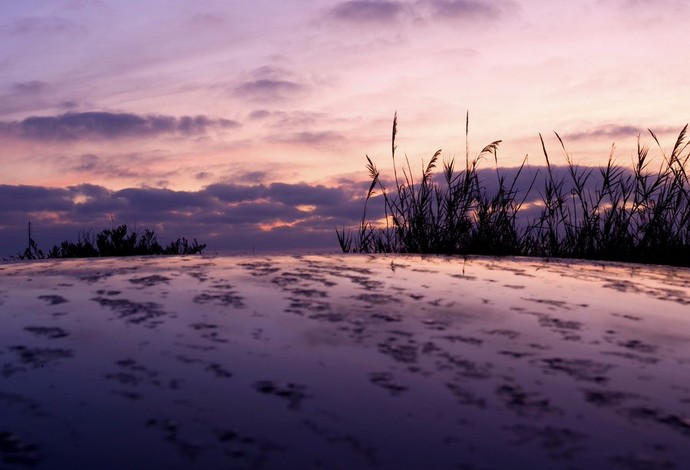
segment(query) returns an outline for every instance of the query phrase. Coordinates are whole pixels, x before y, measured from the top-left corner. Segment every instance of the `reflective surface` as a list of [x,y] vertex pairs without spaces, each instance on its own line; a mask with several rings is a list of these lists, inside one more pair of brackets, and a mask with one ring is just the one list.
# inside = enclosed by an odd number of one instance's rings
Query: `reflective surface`
[[142,258],[63,261],[0,265],[0,462],[9,467],[68,468],[365,468],[685,468],[690,456],[690,270],[672,268],[525,259],[358,256]]

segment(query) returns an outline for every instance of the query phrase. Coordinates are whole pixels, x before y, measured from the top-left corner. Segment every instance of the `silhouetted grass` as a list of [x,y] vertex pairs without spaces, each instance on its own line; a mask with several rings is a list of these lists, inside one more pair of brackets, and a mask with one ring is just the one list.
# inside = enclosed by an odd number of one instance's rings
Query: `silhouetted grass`
[[129,232],[128,227],[124,224],[112,229],[106,229],[94,235],[89,231],[81,231],[78,235],[76,242],[64,241],[55,246],[46,253],[39,248],[31,235],[30,222],[29,225],[28,246],[25,251],[16,255],[13,259],[26,260],[53,258],[117,257],[122,256],[166,255],[181,255],[200,254],[205,248],[207,244],[199,244],[195,238],[191,243],[185,238],[179,238],[165,246],[160,245],[153,230],[145,229],[142,234],[135,231]]
[[[399,179],[396,157],[397,113],[392,131],[393,189],[388,191],[372,159],[366,157],[371,184],[366,195],[361,223],[356,230],[336,230],[341,249],[345,252],[378,253],[382,252],[413,253],[512,255],[610,260],[690,266],[690,186],[687,172],[689,155],[686,139],[687,124],[680,133],[669,156],[665,152],[653,131],[649,131],[661,154],[661,161],[652,163],[647,145],[642,145],[638,136],[637,156],[631,170],[615,164],[612,151],[605,166],[594,168],[575,165],[560,136],[556,134],[565,155],[566,165],[565,177],[555,170],[541,135],[542,148],[546,162],[545,171],[535,173],[527,187],[518,188],[516,183],[525,168],[526,158],[509,180],[506,171],[498,168],[497,150],[501,141],[491,142],[472,160],[467,147],[464,170],[457,171],[454,159],[443,163],[442,177],[433,173],[439,161],[441,150],[435,152],[415,182],[408,158]],[[377,194],[384,205],[385,220],[372,222],[368,217],[368,205]],[[479,169],[480,162],[493,159],[496,181],[488,186]],[[523,206],[535,190],[539,195],[538,202],[530,205],[529,213],[538,208],[538,215],[529,217]]]

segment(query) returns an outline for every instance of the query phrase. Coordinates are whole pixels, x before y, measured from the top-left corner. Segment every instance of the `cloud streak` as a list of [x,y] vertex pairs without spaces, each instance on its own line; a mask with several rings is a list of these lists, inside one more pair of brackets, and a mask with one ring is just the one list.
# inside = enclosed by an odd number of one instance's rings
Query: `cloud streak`
[[2,27],[2,31],[14,35],[39,35],[43,34],[56,35],[71,35],[86,33],[86,28],[80,26],[74,22],[64,18],[55,16],[49,17],[30,16],[26,17],[17,18]]
[[75,164],[68,167],[71,171],[80,173],[95,174],[133,178],[138,176],[138,173],[132,170],[132,166],[126,163],[118,165],[111,162],[95,154],[85,154],[78,157],[78,160]]
[[179,135],[186,136],[203,134],[213,129],[229,129],[239,127],[239,122],[226,119],[212,119],[202,115],[177,117],[161,115],[139,115],[131,113],[91,112],[69,112],[54,116],[32,116],[19,121],[5,122],[0,121],[0,136],[11,137],[34,141],[114,140],[128,138],[148,137],[164,135]]
[[295,74],[288,70],[278,67],[268,66],[264,66],[251,71],[246,79],[238,85],[233,90],[236,95],[256,101],[282,101],[303,93],[307,90],[307,86],[296,79]]
[[432,0],[430,3],[435,17],[446,18],[479,19],[485,19],[492,20],[502,16],[503,10],[494,2],[490,2],[478,0]]
[[298,92],[302,91],[305,87],[295,82],[287,80],[281,80],[264,78],[262,79],[247,81],[238,86],[236,89],[240,94],[255,98],[266,99],[284,98]]
[[312,146],[316,146],[328,144],[336,144],[346,142],[347,140],[343,135],[332,131],[303,131],[284,136],[273,137],[272,140],[280,142],[298,145]]
[[474,0],[423,0],[415,2],[408,2],[389,0],[378,1],[370,0],[354,0],[339,3],[328,11],[328,17],[335,20],[354,24],[371,23],[383,24],[395,22],[402,19],[420,19],[424,18],[436,20],[495,20],[501,17],[508,11],[514,11],[518,8],[512,0],[498,1]]
[[18,94],[25,95],[29,95],[38,94],[46,91],[49,87],[47,83],[42,81],[34,80],[33,81],[23,82],[16,83],[11,86],[11,91]]
[[329,13],[332,18],[343,21],[352,22],[384,22],[396,20],[403,12],[405,7],[402,3],[393,1],[354,0],[343,2],[332,8]]
[[[605,124],[592,128],[563,134],[563,140],[588,141],[606,138],[616,140],[628,139],[631,137],[649,135],[646,128],[630,125]],[[657,134],[677,134],[680,130],[680,128],[667,127],[656,127],[652,130]]]

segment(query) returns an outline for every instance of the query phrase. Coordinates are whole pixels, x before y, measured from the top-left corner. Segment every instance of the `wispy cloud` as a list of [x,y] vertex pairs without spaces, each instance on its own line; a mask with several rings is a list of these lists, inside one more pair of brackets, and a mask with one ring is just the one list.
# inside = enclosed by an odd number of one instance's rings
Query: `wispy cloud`
[[222,16],[215,14],[207,13],[193,15],[187,22],[187,23],[193,30],[198,31],[202,31],[210,29],[221,29],[227,26],[226,20]]
[[[566,140],[593,140],[605,138],[610,139],[629,139],[630,137],[643,136],[648,133],[648,129],[643,127],[632,125],[604,124],[599,126],[572,132],[563,134],[562,137]],[[664,126],[658,126],[650,130],[658,134],[676,134],[681,130],[679,128]]]
[[307,90],[307,86],[298,80],[294,73],[286,69],[269,66],[264,66],[250,72],[249,77],[234,88],[236,94],[251,100],[268,102],[287,99],[303,93]]
[[658,19],[675,15],[682,15],[687,13],[689,9],[688,3],[684,0],[656,0],[652,2],[645,0],[599,0],[599,3],[603,5],[612,4],[618,7],[621,13],[625,15],[633,15],[640,19]]
[[11,87],[11,92],[23,95],[29,95],[38,94],[46,91],[49,87],[48,83],[42,81],[35,80],[31,81],[14,83]]
[[628,137],[638,135],[641,133],[642,129],[638,127],[629,125],[604,125],[599,127],[568,133],[563,135],[563,138],[567,140],[586,140],[602,138],[611,138]]
[[266,171],[252,170],[247,171],[243,171],[235,172],[232,175],[232,179],[234,180],[243,182],[245,184],[257,184],[265,182],[269,179],[269,173]]
[[32,116],[19,121],[6,122],[0,121],[0,135],[36,141],[65,141],[99,139],[116,139],[138,137],[147,137],[167,134],[190,135],[203,134],[214,128],[226,129],[238,127],[238,122],[225,119],[212,119],[202,115],[177,117],[161,115],[140,115],[129,113],[95,112],[69,112],[54,116]]
[[492,2],[481,0],[430,0],[430,4],[433,10],[434,16],[443,18],[482,19],[495,19],[501,16],[504,10],[501,7],[501,2]]
[[290,134],[271,137],[271,140],[285,143],[310,146],[326,144],[342,143],[347,141],[344,135],[333,131],[303,131]]
[[303,86],[295,82],[287,80],[280,80],[264,78],[245,82],[236,88],[239,93],[264,100],[275,99],[277,98],[282,99],[295,93],[303,90]]
[[131,168],[136,168],[131,161],[127,161],[118,164],[109,159],[101,157],[95,154],[86,154],[78,156],[76,163],[68,167],[70,171],[78,172],[82,174],[99,175],[106,175],[111,177],[134,178],[138,177],[139,173]]
[[3,32],[15,35],[28,35],[41,34],[60,35],[64,34],[73,35],[85,33],[87,29],[71,21],[61,17],[43,17],[33,16],[29,17],[14,18],[11,22],[4,23],[0,28]]
[[290,112],[279,111],[271,113],[270,117],[273,118],[272,126],[280,129],[294,129],[296,130],[303,129],[307,126],[311,126],[324,123],[328,121],[332,123],[333,117],[325,113],[307,112],[305,111],[295,110]]
[[291,112],[279,111],[258,110],[251,113],[249,118],[265,121],[271,134],[266,137],[267,141],[309,146],[327,144],[344,143],[347,139],[343,133],[328,129],[343,123],[324,113],[309,112],[296,110]]
[[255,120],[262,120],[271,116],[272,113],[268,110],[264,109],[257,109],[259,110],[254,110],[250,112],[249,117],[250,119]]

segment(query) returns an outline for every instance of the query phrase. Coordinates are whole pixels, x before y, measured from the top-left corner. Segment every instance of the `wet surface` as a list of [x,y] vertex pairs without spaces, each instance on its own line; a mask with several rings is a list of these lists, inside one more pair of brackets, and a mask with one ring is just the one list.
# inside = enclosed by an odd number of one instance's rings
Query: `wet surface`
[[311,256],[136,258],[0,264],[0,468],[522,468],[688,468],[690,456],[690,270],[650,266],[523,259],[315,255]]

